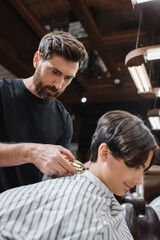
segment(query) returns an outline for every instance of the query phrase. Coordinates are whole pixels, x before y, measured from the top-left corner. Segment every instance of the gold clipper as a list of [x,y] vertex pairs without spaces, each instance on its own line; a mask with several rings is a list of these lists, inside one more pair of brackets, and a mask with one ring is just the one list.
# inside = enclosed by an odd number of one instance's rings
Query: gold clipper
[[79,161],[77,160],[72,160],[65,157],[65,160],[71,164],[75,169],[77,172],[78,173],[82,173],[88,169]]

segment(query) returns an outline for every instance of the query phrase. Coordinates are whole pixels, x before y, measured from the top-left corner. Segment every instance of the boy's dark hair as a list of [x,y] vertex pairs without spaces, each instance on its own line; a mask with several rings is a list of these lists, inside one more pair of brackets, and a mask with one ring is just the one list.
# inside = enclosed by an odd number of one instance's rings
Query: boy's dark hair
[[[91,147],[91,161],[96,162],[98,154],[98,148],[102,143],[106,143],[112,154],[115,158],[119,159],[123,159],[128,167],[137,167],[142,165],[146,162],[149,153],[152,149],[154,151],[157,147],[156,141],[149,128],[145,126],[142,120],[138,117],[129,113],[124,111],[117,110],[115,111],[111,111],[106,113],[99,119],[97,127],[95,132],[92,138]],[[151,165],[154,162],[152,161]]]
[[71,33],[60,31],[54,31],[56,32],[51,32],[47,34],[41,39],[38,50],[41,54],[42,60],[43,61],[50,59],[55,55],[58,55],[63,57],[67,60],[75,62],[79,62],[79,67],[81,67],[83,63],[86,59],[87,57],[87,53],[85,48],[82,43],[70,34]]

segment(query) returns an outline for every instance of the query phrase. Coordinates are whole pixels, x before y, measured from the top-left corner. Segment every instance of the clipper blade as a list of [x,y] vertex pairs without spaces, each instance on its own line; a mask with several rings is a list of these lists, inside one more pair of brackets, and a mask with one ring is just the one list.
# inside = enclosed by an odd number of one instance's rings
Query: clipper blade
[[78,173],[82,173],[88,169],[79,161],[74,159],[74,160],[69,159],[66,157],[65,156],[65,160],[71,164],[75,169]]

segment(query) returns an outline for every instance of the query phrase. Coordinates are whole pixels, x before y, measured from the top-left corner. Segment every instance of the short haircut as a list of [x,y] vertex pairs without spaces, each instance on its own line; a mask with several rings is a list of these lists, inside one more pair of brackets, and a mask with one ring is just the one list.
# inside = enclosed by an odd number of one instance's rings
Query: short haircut
[[75,62],[79,62],[79,67],[81,67],[83,63],[86,59],[87,57],[87,53],[85,48],[83,44],[69,33],[68,32],[58,31],[54,31],[56,32],[51,32],[45,35],[41,40],[39,45],[38,50],[41,54],[42,60],[43,61],[51,59],[54,55],[56,55],[64,57],[66,60]]
[[[148,127],[144,123],[140,118],[125,111],[116,110],[114,111],[110,111],[105,114],[99,119],[97,127],[94,134],[92,138],[91,147],[91,154],[90,159],[93,163],[97,161],[98,151],[99,146],[103,143],[106,143],[113,156],[117,159],[124,159],[125,163],[128,167],[137,167],[143,165],[146,161],[148,157],[149,151],[157,149],[157,143],[153,135]],[[152,160],[151,164],[154,162]]]

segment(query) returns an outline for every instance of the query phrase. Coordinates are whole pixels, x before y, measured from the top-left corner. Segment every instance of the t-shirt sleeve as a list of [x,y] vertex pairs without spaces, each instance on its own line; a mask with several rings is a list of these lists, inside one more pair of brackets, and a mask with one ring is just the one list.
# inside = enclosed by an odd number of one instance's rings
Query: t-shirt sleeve
[[72,119],[70,115],[68,114],[70,113],[67,113],[68,117],[67,115],[67,122],[64,133],[59,140],[56,145],[60,145],[68,149],[70,149],[70,145],[73,134],[73,128]]

